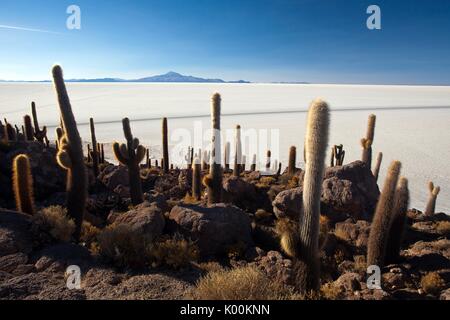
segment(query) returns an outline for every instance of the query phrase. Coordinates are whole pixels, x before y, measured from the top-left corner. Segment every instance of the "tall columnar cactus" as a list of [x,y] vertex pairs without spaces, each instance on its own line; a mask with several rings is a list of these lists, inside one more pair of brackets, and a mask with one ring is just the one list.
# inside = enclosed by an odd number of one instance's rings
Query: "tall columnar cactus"
[[433,183],[434,182],[429,182],[429,190],[430,194],[429,197],[425,210],[424,214],[427,216],[431,216],[435,214],[435,210],[436,202],[437,197],[440,191],[440,187],[438,186],[435,187]]
[[169,160],[168,141],[168,125],[167,118],[163,118],[162,123],[162,134],[163,154],[163,165],[164,173],[168,173],[169,171]]
[[220,125],[221,105],[221,95],[217,93],[212,96],[212,149],[210,163],[210,170],[209,175],[205,176],[204,183],[207,188],[208,200],[208,204],[211,205],[216,203],[220,203],[222,198],[222,176],[221,155],[221,129]]
[[147,168],[151,168],[150,150],[148,147],[146,150],[146,166]]
[[94,174],[96,178],[99,174],[99,153],[98,146],[96,138],[95,129],[94,119],[90,117],[90,127],[92,146],[92,153],[91,155],[94,173]]
[[234,165],[233,174],[234,176],[239,177],[241,172],[242,152],[241,132],[241,126],[237,124],[236,128],[235,145],[236,143],[235,150],[235,154]]
[[242,158],[241,171],[244,172],[246,171],[246,165],[247,159],[245,155],[242,155]]
[[24,121],[24,126],[25,132],[24,130],[25,137],[27,141],[33,141],[34,139],[34,130],[32,124],[31,118],[29,115],[25,115],[23,119]]
[[[82,142],[78,131],[76,122],[73,114],[71,104],[67,92],[63,77],[63,72],[60,66],[56,65],[52,69],[54,84],[57,95],[64,131],[64,135],[59,142],[59,149],[57,155],[58,164],[67,171],[67,207],[68,215],[74,220],[76,227],[74,234],[75,239],[78,240],[81,232],[81,228],[84,214],[88,188],[87,173],[84,161]],[[36,122],[35,129],[39,126]]]
[[116,158],[120,163],[127,166],[128,170],[130,189],[132,204],[137,205],[143,202],[143,196],[139,165],[144,159],[146,152],[146,148],[139,143],[139,139],[133,137],[130,126],[129,118],[125,118],[122,120],[124,135],[127,141],[127,144],[120,144],[116,141],[113,145],[113,151]]
[[17,141],[17,138],[16,131],[13,126],[9,123],[8,123],[6,119],[4,119],[5,123],[4,130],[4,136],[6,141]]
[[306,160],[304,181],[303,188],[303,202],[299,225],[300,225],[300,257],[305,263],[307,268],[306,281],[305,285],[308,290],[317,290],[320,284],[319,259],[320,200],[329,132],[329,108],[327,103],[319,99],[312,102],[308,113],[305,143],[305,154]]
[[192,181],[192,197],[197,201],[201,199],[201,164],[200,157],[199,159],[198,157],[194,159]]
[[362,161],[366,163],[369,169],[371,169],[372,155],[372,146],[374,139],[375,127],[376,121],[376,117],[374,114],[370,114],[372,115],[369,115],[367,128],[366,137],[361,139],[361,145],[363,149],[362,154]]
[[224,157],[224,165],[225,171],[229,171],[230,167],[230,142],[228,142],[225,144]]
[[386,248],[385,261],[388,264],[397,262],[399,258],[403,237],[405,231],[407,210],[408,210],[409,198],[408,181],[405,177],[401,177],[398,184],[395,194],[391,225],[389,232],[387,246]]
[[289,153],[288,170],[288,176],[290,176],[290,177],[294,175],[296,171],[296,147],[291,145]]
[[375,181],[378,181],[378,178],[382,161],[383,155],[382,151],[381,153],[380,151],[377,156],[376,163],[376,164],[373,171],[373,176],[375,177]]
[[90,145],[91,144],[87,144],[87,163],[91,163],[92,161],[92,151]]
[[266,165],[265,167],[266,171],[270,171],[271,163],[271,152],[269,149],[267,152]]
[[367,265],[378,265],[381,269],[384,265],[384,258],[385,258],[387,242],[391,226],[395,200],[396,187],[399,177],[401,167],[401,163],[398,161],[393,161],[389,167],[380,198],[379,198],[371,226],[368,242],[367,261]]
[[13,188],[15,196],[17,211],[25,213],[32,215],[35,213],[35,209],[33,193],[33,180],[31,172],[30,163],[28,156],[24,154],[20,154],[14,158],[13,165]]
[[47,139],[47,129],[45,125],[42,129],[43,130],[40,129],[37,115],[35,102],[32,102],[31,106],[32,108],[32,113],[34,125],[34,133],[36,140],[37,140],[42,143],[44,143]]
[[[202,153],[201,151],[202,156],[200,157],[202,157],[201,162],[201,170],[205,170],[205,172],[208,168],[208,153],[205,149]],[[200,155],[200,152],[199,153]]]
[[255,153],[252,158],[251,169],[251,171],[256,171],[257,157],[257,156]]

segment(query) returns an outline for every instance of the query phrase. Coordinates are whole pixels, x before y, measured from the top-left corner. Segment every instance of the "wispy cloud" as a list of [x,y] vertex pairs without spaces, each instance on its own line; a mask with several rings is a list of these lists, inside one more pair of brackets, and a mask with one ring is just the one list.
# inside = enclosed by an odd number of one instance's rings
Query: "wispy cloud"
[[34,32],[44,33],[55,34],[60,34],[62,33],[47,30],[39,29],[24,27],[17,26],[3,25],[0,24],[0,29],[5,29],[16,30]]

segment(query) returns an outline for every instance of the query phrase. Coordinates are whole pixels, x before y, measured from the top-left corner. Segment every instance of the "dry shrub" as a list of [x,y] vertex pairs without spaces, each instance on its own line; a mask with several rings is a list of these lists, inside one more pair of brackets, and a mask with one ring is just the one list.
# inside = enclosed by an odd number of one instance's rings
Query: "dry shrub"
[[184,239],[179,235],[175,235],[174,237],[160,240],[151,245],[148,253],[153,266],[155,267],[163,265],[167,266],[171,268],[178,269],[188,266],[193,262],[198,260],[199,256],[198,248],[193,241]]
[[450,221],[440,221],[436,223],[436,229],[439,234],[446,235],[450,235]]
[[434,295],[438,295],[445,287],[445,282],[437,272],[431,272],[422,277],[421,282],[421,286],[425,293]]
[[338,300],[342,299],[341,292],[342,292],[341,289],[335,286],[334,286],[332,282],[328,282],[330,283],[326,283],[320,287],[320,296],[325,299],[328,300]]
[[206,273],[213,272],[221,271],[224,269],[222,265],[218,262],[214,261],[210,261],[206,262],[196,263],[195,266],[199,269]]
[[209,273],[198,282],[192,293],[193,298],[199,300],[299,300],[303,298],[291,289],[285,287],[281,284],[270,280],[261,270],[253,266],[237,267],[230,270],[220,270]]
[[117,267],[122,268],[143,268],[148,262],[147,245],[149,242],[143,235],[136,232],[128,225],[124,224],[112,224],[104,229],[98,236],[98,252],[100,256]]
[[40,244],[46,244],[57,241],[68,242],[70,241],[75,230],[75,222],[67,216],[67,210],[60,206],[51,206],[41,210],[37,214],[32,217],[32,227],[31,229],[34,237]]
[[94,243],[98,242],[98,235],[100,234],[100,230],[87,221],[83,221],[81,232],[80,241],[86,245],[86,247],[90,248]]

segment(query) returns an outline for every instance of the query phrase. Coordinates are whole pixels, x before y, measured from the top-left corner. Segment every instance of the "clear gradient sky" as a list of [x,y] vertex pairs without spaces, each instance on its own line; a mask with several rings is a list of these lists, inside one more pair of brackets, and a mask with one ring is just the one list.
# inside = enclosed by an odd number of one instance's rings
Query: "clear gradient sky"
[[[230,80],[244,79],[256,82],[301,81],[320,83],[427,84],[450,84],[450,0],[377,0],[172,0],[120,1],[90,0],[0,0],[0,79],[17,80],[38,80],[49,79],[49,69],[55,63],[62,63],[67,78],[94,78],[107,77],[136,78],[174,71],[184,74]],[[366,8],[372,4],[380,5],[382,14],[382,30],[371,31],[366,28]],[[81,30],[66,30],[66,9],[71,3],[81,7]],[[19,27],[27,30],[10,28]]]

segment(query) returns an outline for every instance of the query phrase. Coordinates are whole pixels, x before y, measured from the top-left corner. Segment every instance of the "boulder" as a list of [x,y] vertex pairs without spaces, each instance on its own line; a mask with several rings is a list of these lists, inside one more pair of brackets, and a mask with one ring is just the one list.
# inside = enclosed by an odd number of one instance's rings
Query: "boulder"
[[[125,213],[117,215],[115,219],[114,218],[114,223],[119,224],[127,224],[131,226],[135,231],[146,235],[150,237],[150,241],[160,236],[164,230],[165,222],[164,216],[162,211],[160,207],[155,203],[144,202],[131,210]],[[112,219],[107,219],[110,221]]]
[[256,189],[254,185],[244,180],[239,177],[233,176],[224,179],[223,184],[223,188],[225,192],[226,197],[229,202],[241,208],[253,211],[257,210],[258,203],[255,202],[257,196]]
[[27,254],[31,252],[33,248],[33,243],[30,230],[31,225],[30,216],[20,213],[14,211],[0,210],[0,257],[3,256],[18,253],[22,253]]
[[177,224],[180,232],[197,243],[201,255],[206,256],[222,254],[226,252],[228,247],[233,245],[240,244],[247,248],[253,245],[251,234],[251,221],[247,214],[235,206],[222,204],[216,204],[210,207],[203,207],[195,205],[185,205],[174,206],[169,215],[169,219]]
[[273,207],[273,211],[278,219],[285,218],[298,219],[302,207],[303,187],[298,187],[296,188],[290,189],[280,192],[272,203]]
[[357,247],[367,247],[368,240],[370,229],[370,224],[366,221],[360,220],[355,223],[350,219],[343,222],[336,223],[335,228],[335,233],[337,237],[342,239]]
[[128,170],[126,166],[119,165],[119,166],[112,165],[108,165],[100,174],[98,178],[109,190],[114,191],[119,185],[127,187],[129,186],[129,181]]

